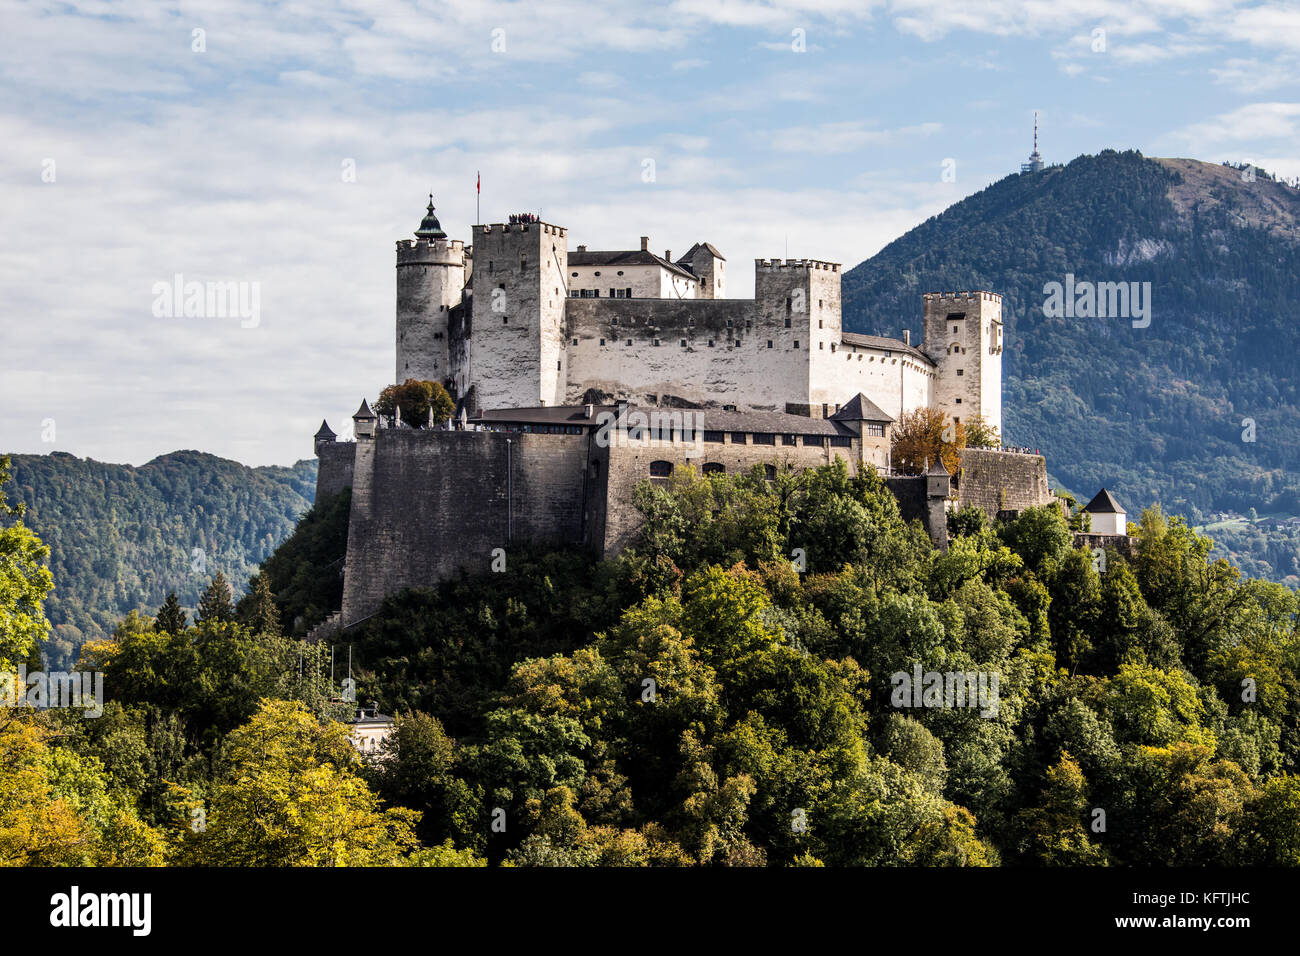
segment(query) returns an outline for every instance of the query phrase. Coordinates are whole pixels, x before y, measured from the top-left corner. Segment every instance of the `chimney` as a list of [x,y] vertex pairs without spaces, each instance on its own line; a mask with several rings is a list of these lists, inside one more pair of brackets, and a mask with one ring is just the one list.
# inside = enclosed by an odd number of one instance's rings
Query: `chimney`
[[902,334],[903,344],[910,346],[910,329],[904,329]]
[[588,419],[592,418],[594,413],[594,404],[589,403],[584,406],[584,417]]
[[648,244],[649,240],[647,236],[640,237],[641,247],[641,251],[648,251]]
[[671,251],[672,250],[666,249],[664,256],[665,260],[672,263]]

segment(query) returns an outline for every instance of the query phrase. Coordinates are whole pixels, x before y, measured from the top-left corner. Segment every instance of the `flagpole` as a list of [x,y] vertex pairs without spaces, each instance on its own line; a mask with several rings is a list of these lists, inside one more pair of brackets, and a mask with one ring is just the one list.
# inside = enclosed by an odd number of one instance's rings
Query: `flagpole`
[[476,171],[476,224],[481,223],[481,213],[480,209],[481,193],[481,171]]

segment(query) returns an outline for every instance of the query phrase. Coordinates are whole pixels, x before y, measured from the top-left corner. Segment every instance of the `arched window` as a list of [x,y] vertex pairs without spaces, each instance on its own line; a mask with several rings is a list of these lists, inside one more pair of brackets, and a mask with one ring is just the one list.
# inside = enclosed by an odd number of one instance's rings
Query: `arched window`
[[705,476],[717,474],[726,474],[726,468],[724,464],[716,462],[708,462],[703,465],[702,472]]
[[765,480],[770,482],[775,481],[776,475],[776,466],[769,464],[764,466],[764,474]]
[[671,462],[660,460],[650,462],[650,479],[653,485],[665,485],[673,470],[673,466]]

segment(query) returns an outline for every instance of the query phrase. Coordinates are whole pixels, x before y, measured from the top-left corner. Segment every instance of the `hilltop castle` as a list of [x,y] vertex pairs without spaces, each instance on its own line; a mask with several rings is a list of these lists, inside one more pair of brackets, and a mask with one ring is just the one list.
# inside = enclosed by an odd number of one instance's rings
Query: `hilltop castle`
[[651,253],[647,236],[631,251],[569,250],[566,229],[524,214],[503,223],[473,226],[473,246],[446,237],[431,199],[414,238],[397,241],[396,379],[441,381],[458,403],[453,427],[418,429],[380,420],[364,400],[354,419],[355,442],[340,442],[325,422],[314,439],[319,463],[317,501],[352,487],[343,605],[333,624],[351,625],[375,612],[384,597],[406,587],[427,585],[462,571],[488,570],[516,543],[577,544],[609,557],[631,544],[641,521],[631,493],[639,481],[664,482],[683,464],[710,473],[814,467],[841,458],[853,473],[869,465],[885,474],[906,516],[921,518],[939,547],[947,547],[946,513],[967,503],[1001,516],[1052,500],[1043,457],[991,449],[966,449],[960,474],[952,477],[937,463],[923,476],[892,476],[890,449],[893,423],[918,407],[937,408],[958,422],[977,417],[1001,429],[1002,297],[987,291],[925,294],[923,342],[844,332],[841,322],[841,265],[818,260],[756,260],[753,299],[725,299],[726,259],[710,242],[696,242],[681,258]]
[[646,236],[635,250],[591,251],[584,245],[568,249],[567,229],[521,215],[506,223],[473,226],[473,247],[445,236],[431,202],[414,238],[397,242],[396,382],[411,378],[443,382],[468,410],[598,403],[619,398],[657,406],[752,409],[826,418],[860,392],[895,420],[918,407],[937,407],[957,421],[978,416],[1001,429],[1002,297],[988,291],[924,295],[924,342],[844,332],[841,321],[841,264],[815,260],[756,260],[754,299],[725,299],[725,258],[711,243],[697,242],[680,258],[652,253]]

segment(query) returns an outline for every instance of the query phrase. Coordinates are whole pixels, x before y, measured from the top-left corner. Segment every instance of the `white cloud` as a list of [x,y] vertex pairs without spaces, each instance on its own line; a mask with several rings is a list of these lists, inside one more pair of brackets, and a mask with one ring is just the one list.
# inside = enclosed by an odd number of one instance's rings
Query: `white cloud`
[[901,140],[934,135],[942,130],[942,123],[928,122],[895,129],[875,129],[860,121],[844,121],[808,126],[788,127],[771,133],[771,147],[777,151],[821,153],[831,154],[853,152],[867,147],[894,144]]
[[1271,143],[1285,143],[1293,146],[1300,132],[1300,103],[1288,102],[1267,102],[1250,104],[1207,120],[1188,125],[1172,134],[1171,138],[1188,146],[1202,155],[1226,146],[1248,148],[1253,144],[1258,147]]

